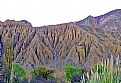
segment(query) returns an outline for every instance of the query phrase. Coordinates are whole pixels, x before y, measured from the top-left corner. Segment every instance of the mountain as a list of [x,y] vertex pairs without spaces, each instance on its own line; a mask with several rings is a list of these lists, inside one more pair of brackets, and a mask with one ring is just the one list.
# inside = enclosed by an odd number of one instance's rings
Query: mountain
[[89,68],[94,64],[96,63],[100,63],[102,59],[110,58],[109,57],[113,54],[114,58],[119,55],[121,55],[121,10],[119,9],[118,9],[97,17],[89,16],[81,21],[66,23],[56,25],[52,25],[39,27],[33,27],[28,21],[24,20],[21,21],[7,20],[4,22],[0,22],[0,34],[2,38],[3,43],[5,44],[5,43],[8,38],[8,36],[10,36],[14,47],[14,52],[15,54],[14,61],[18,63],[22,66],[28,71],[31,69],[31,66],[28,64],[31,63],[35,65],[43,65],[54,69],[58,69],[63,68],[64,64],[68,62],[72,63],[76,66],[80,66],[84,67]]
[[121,9],[116,9],[118,10],[114,10],[107,13],[103,15],[95,17],[91,16],[91,15],[86,18],[83,20],[77,22],[77,24],[82,25],[87,25],[91,27],[103,28],[111,31],[112,29],[112,31],[117,30],[117,31],[120,30],[121,32],[121,27],[120,29],[121,25]]

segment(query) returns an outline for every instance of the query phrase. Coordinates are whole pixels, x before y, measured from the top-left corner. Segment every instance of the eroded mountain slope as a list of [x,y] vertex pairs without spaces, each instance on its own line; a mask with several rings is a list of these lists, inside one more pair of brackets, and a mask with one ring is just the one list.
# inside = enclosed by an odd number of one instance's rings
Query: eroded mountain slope
[[1,22],[0,25],[0,33],[2,37],[2,41],[5,43],[9,35],[11,38],[13,43],[15,56],[14,61],[19,63],[27,70],[29,70],[31,67],[29,63],[31,63],[35,65],[45,65],[54,69],[63,67],[65,63],[69,61],[75,64],[75,65],[79,65],[89,67],[93,64],[91,63],[101,62],[99,61],[103,58],[111,57],[109,56],[112,55],[116,56],[121,55],[121,41],[111,36],[105,31],[105,37],[104,37],[100,39],[98,38],[99,34],[101,35],[103,30],[102,29],[98,31],[102,31],[102,32],[99,33],[95,30],[92,32],[96,34],[89,33],[91,32],[84,29],[85,28],[80,27],[74,23],[69,23],[54,25],[39,27],[32,27],[30,23],[21,21],[13,21],[9,20],[6,22]]

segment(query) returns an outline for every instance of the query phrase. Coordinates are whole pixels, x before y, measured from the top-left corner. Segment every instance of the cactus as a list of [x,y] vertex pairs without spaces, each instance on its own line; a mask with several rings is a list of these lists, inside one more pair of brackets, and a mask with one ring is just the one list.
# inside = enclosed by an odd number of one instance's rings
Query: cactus
[[10,35],[9,34],[8,38],[5,43],[5,70],[6,82],[9,83],[10,83],[11,72],[12,68],[12,64],[14,53],[13,47]]

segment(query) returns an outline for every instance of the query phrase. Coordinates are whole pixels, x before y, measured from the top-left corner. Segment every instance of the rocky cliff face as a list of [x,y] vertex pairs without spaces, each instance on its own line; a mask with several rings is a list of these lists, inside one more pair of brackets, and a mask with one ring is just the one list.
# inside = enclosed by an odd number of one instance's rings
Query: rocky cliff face
[[[0,35],[2,36],[2,40],[4,43],[7,39],[9,34],[10,35],[13,43],[15,56],[14,61],[19,63],[28,70],[32,67],[28,64],[31,63],[35,65],[45,65],[54,69],[62,68],[66,62],[70,62],[76,64],[74,65],[79,65],[89,67],[94,63],[100,62],[102,58],[106,58],[110,57],[110,55],[116,56],[121,55],[121,31],[120,33],[121,28],[120,25],[121,21],[120,10],[116,10],[101,16],[97,17],[90,16],[85,19],[80,21],[76,23],[70,22],[72,23],[69,23],[54,25],[39,27],[32,27],[31,23],[25,20],[21,21],[8,20],[4,22],[0,22]],[[112,21],[117,20],[114,22]],[[115,12],[117,13],[112,13]]]

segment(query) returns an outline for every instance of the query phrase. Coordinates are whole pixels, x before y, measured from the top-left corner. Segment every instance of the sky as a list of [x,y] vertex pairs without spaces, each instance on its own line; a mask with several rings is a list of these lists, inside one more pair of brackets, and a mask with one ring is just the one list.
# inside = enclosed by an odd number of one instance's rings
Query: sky
[[17,21],[22,20],[26,20],[32,23],[33,26],[40,26],[51,25],[63,23],[78,21],[83,19],[90,15],[94,16],[98,16],[106,13],[112,10],[117,9],[121,9],[121,0],[0,0],[0,21],[5,21],[6,19],[17,20]]

